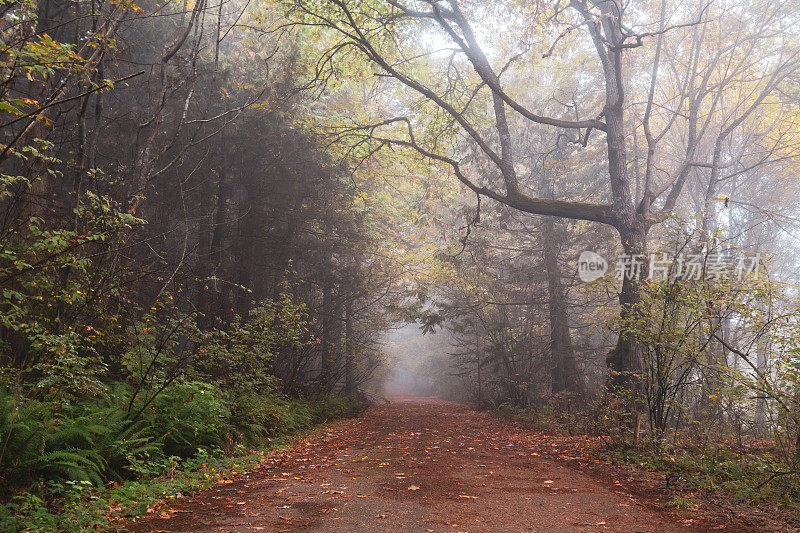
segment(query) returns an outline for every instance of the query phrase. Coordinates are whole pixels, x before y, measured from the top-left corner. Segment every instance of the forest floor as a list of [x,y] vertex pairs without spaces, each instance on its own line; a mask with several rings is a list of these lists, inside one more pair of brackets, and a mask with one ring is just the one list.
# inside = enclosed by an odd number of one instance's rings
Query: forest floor
[[270,456],[257,469],[219,482],[212,488],[157,508],[151,515],[126,524],[131,531],[289,531],[314,530],[330,532],[391,531],[455,532],[460,531],[609,531],[640,532],[689,531],[798,531],[769,510],[734,505],[720,497],[692,496],[695,504],[691,510],[679,510],[668,505],[676,495],[686,494],[678,487],[667,488],[663,475],[611,465],[596,457],[600,442],[586,437],[569,437],[540,434],[463,405],[426,398],[396,398],[391,404],[372,406],[362,417],[337,422],[312,434],[291,447]]

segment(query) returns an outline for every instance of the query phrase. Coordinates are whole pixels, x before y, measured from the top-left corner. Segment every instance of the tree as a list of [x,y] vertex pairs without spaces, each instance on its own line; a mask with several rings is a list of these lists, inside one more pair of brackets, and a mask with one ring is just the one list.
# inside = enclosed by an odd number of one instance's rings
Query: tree
[[[334,72],[333,62],[352,53],[365,59],[393,83],[399,99],[408,98],[410,102],[387,107],[404,111],[369,123],[343,127],[339,132],[372,142],[375,150],[396,146],[410,148],[428,159],[448,165],[458,180],[473,192],[527,213],[608,224],[616,229],[625,255],[646,255],[648,230],[669,216],[684,189],[689,170],[703,164],[700,141],[708,124],[721,113],[713,101],[707,108],[704,99],[722,67],[718,62],[730,52],[730,46],[715,47],[705,34],[716,15],[743,14],[739,8],[722,5],[713,15],[705,3],[687,13],[686,20],[672,24],[664,0],[655,12],[636,12],[610,0],[572,0],[567,8],[557,4],[549,13],[544,6],[534,5],[532,12],[521,6],[426,0],[414,3],[392,0],[373,2],[338,0],[319,2],[296,0],[289,7],[293,23],[330,30],[332,41],[319,63],[318,76],[327,81]],[[567,140],[585,147],[593,143],[595,130],[603,135],[608,202],[565,200],[534,196],[520,179],[519,147],[514,128],[520,121],[560,129]],[[597,104],[588,92],[573,110],[590,118],[566,118],[538,114],[518,83],[530,79],[536,47],[529,44],[531,35],[548,38],[547,29],[523,24],[543,18],[564,29],[542,55],[549,58],[574,29],[589,37],[595,60],[579,71],[598,75],[604,87]],[[769,55],[774,59],[761,67],[750,99],[724,113],[728,123],[719,133],[724,137],[738,128],[798,65],[798,53],[787,43],[774,42],[770,30],[776,23],[776,14],[781,7],[769,10],[752,33],[742,30],[731,45],[737,54],[754,41],[760,53],[769,43],[781,45],[781,51]],[[666,36],[675,36],[677,44],[686,32],[694,36],[691,50],[684,55],[694,67],[681,80],[683,93],[667,95],[679,103],[669,106],[657,101],[664,78],[660,68]],[[612,389],[634,389],[632,377],[641,371],[641,350],[634,336],[622,333],[608,359]],[[689,131],[685,157],[666,179],[656,179],[658,144],[680,121]],[[646,73],[646,68],[630,72],[625,64],[630,54],[650,41],[655,41],[643,111],[626,99],[630,77]],[[641,124],[647,143],[644,178],[635,198],[628,154],[631,132]],[[446,141],[457,136],[474,149],[499,177],[502,186],[478,181],[473,170],[476,164]],[[619,294],[622,319],[634,312],[641,295],[639,280],[625,276]],[[717,54],[700,75],[696,58],[706,53]],[[626,119],[626,112],[643,112],[635,125]],[[658,116],[661,130],[653,133],[654,116]],[[690,102],[688,116],[683,109],[686,101]],[[510,84],[502,80],[517,76]]]

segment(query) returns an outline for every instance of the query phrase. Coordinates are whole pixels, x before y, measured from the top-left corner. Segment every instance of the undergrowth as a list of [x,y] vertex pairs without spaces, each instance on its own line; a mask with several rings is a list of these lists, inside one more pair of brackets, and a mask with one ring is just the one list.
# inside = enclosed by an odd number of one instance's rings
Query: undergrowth
[[595,417],[588,405],[584,400],[566,393],[561,393],[535,407],[521,408],[508,403],[493,404],[489,408],[497,415],[512,420],[534,431],[541,431],[569,435],[586,434],[593,433],[596,426]]
[[[735,440],[704,441],[699,443],[687,437],[669,439],[654,446],[651,439],[643,438],[634,444],[615,437],[604,414],[608,410],[605,406],[577,405],[562,397],[557,397],[537,407],[524,409],[507,404],[494,405],[491,410],[497,415],[514,421],[532,430],[561,435],[611,435],[606,446],[601,452],[601,457],[614,464],[633,466],[664,474],[667,484],[683,483],[695,491],[725,493],[735,502],[756,505],[776,503],[795,513],[800,512],[800,475],[771,441],[739,442]],[[683,509],[691,509],[693,505],[687,498],[677,497],[670,506]]]
[[232,397],[206,384],[192,382],[171,387],[145,408],[133,424],[124,403],[117,401],[125,395],[123,388],[102,402],[85,402],[69,407],[18,399],[0,390],[0,479],[3,492],[0,507],[0,531],[83,531],[94,528],[109,528],[119,517],[145,515],[159,501],[207,487],[221,476],[251,468],[269,451],[292,437],[333,419],[356,414],[362,408],[357,399],[324,394],[313,399],[292,398],[273,392]]
[[700,445],[689,442],[673,442],[659,450],[638,447],[610,447],[601,454],[603,458],[615,464],[633,465],[663,474],[670,483],[685,483],[694,490],[705,492],[723,492],[728,494],[734,502],[758,505],[769,503],[777,503],[794,512],[800,511],[800,480],[771,447],[760,443],[744,444],[720,442]]

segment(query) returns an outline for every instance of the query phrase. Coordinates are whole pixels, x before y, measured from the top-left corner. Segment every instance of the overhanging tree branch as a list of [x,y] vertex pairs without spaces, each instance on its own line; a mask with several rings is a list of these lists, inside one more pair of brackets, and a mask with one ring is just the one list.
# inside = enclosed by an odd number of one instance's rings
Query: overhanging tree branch
[[[531,214],[561,217],[612,224],[614,223],[611,206],[607,205],[551,199],[533,197],[515,190],[504,195],[492,189],[477,184],[466,176],[459,162],[452,158],[427,149],[417,142],[409,119],[405,117],[397,117],[371,125],[345,129],[340,131],[340,135],[345,136],[361,131],[371,140],[380,143],[381,147],[401,146],[415,151],[426,158],[444,163],[451,167],[457,179],[477,195],[481,195],[518,210]],[[379,127],[401,122],[406,126],[408,138],[404,139],[385,137],[374,134]]]

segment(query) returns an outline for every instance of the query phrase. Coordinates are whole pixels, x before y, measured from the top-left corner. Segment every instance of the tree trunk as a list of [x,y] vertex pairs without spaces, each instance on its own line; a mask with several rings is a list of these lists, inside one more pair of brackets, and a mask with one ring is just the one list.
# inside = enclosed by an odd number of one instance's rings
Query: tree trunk
[[333,283],[328,277],[323,281],[322,288],[322,298],[321,321],[322,325],[321,340],[321,354],[319,383],[321,388],[327,391],[332,383],[333,379],[333,359],[335,328],[334,320]]
[[585,394],[582,378],[578,370],[572,342],[567,309],[567,301],[561,277],[561,273],[558,263],[559,244],[556,232],[554,219],[546,216],[543,223],[543,256],[548,286],[550,334],[550,347],[552,359],[552,393],[567,391],[581,397]]
[[[757,400],[755,418],[754,422],[757,433],[765,438],[769,434],[768,427],[768,407],[766,395],[760,394]],[[769,349],[766,338],[760,338],[756,344],[756,365],[759,372],[766,375],[768,365]]]
[[[608,1],[596,3],[602,14],[598,25],[589,24],[589,29],[603,65],[606,99],[604,108],[609,179],[612,196],[612,224],[619,233],[624,253],[631,256],[646,255],[646,237],[649,226],[645,212],[638,212],[631,194],[627,163],[626,132],[624,114],[625,91],[623,70],[623,49],[620,45],[624,39],[620,24],[621,16],[618,4]],[[607,358],[609,374],[608,385],[612,394],[624,394],[627,398],[630,415],[638,415],[639,377],[642,365],[642,347],[635,337],[622,331],[619,336],[617,344]],[[624,276],[619,299],[621,307],[620,316],[623,323],[632,318],[641,299],[640,282],[647,275],[643,267],[637,280],[634,276]]]
[[[627,332],[623,329],[619,335],[616,347],[609,354],[606,361],[609,372],[608,384],[611,392],[617,394],[621,393],[629,394],[632,402],[636,400],[639,392],[643,350],[641,345],[634,334]],[[621,291],[619,295],[620,309],[620,317],[623,324],[635,319],[635,314],[639,313],[638,305],[641,301],[641,285],[647,276],[648,262],[644,259],[638,272],[631,272],[631,275],[624,275]],[[619,229],[624,253],[628,256],[646,258],[646,229],[640,228]]]
[[476,360],[477,382],[477,402],[478,408],[482,408],[483,404],[482,375],[481,376],[482,362],[482,340],[478,326],[477,320],[476,319],[475,336]]
[[345,369],[345,384],[344,388],[345,392],[349,394],[355,391],[355,373],[354,364],[355,352],[353,348],[354,344],[353,329],[353,303],[351,298],[347,299],[345,313],[345,341],[344,345]]

